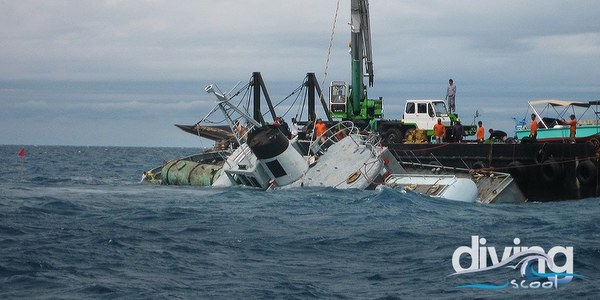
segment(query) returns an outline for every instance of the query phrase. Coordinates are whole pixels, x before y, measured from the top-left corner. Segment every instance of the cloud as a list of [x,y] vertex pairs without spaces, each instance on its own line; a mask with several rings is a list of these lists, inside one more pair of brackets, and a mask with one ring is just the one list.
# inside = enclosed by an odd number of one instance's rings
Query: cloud
[[538,54],[562,56],[566,59],[573,57],[584,57],[591,60],[600,57],[600,32],[593,32],[591,33],[565,34],[563,35],[553,35],[537,37],[528,41],[533,51]]
[[[2,36],[9,41],[2,52],[7,59],[2,62],[4,79],[61,79],[65,80],[160,79],[166,77],[184,79],[197,78],[199,73],[233,73],[234,68],[256,62],[256,67],[267,64],[274,59],[290,59],[291,63],[312,58],[311,47],[300,46],[314,44],[320,40],[325,45],[328,32],[320,30],[329,26],[325,20],[329,20],[327,11],[311,9],[307,4],[265,1],[185,1],[181,2],[157,1],[110,1],[106,2],[88,1],[56,1],[40,4],[26,1],[6,3],[7,9],[2,14]],[[309,37],[315,33],[321,33],[323,38]],[[289,11],[289,17],[282,14]]]
[[[264,0],[179,1],[145,0],[66,1],[2,1],[0,12],[0,70],[0,103],[3,128],[9,128],[12,122],[35,122],[36,117],[57,120],[56,127],[68,133],[67,119],[98,128],[109,144],[115,122],[125,127],[124,117],[135,127],[145,127],[158,132],[170,130],[173,123],[193,123],[212,107],[213,99],[204,93],[204,85],[216,83],[225,91],[239,80],[246,81],[253,71],[261,71],[273,98],[284,97],[299,84],[306,72],[315,72],[320,83],[326,86],[330,80],[350,80],[349,33],[349,1],[341,0],[328,70],[328,77],[323,77],[337,0],[280,1]],[[600,56],[600,4],[594,0],[570,1],[548,0],[467,1],[424,0],[420,1],[370,1],[375,73],[375,86],[369,90],[369,96],[386,98],[386,116],[397,116],[405,98],[441,98],[448,78],[454,78],[459,88],[457,100],[467,116],[483,105],[493,114],[487,122],[495,122],[493,115],[501,117],[499,111],[520,110],[527,99],[548,97],[586,100],[597,97],[600,71],[594,64]],[[0,140],[6,141],[7,134],[14,141],[25,135],[3,130]],[[108,120],[102,126],[88,120]],[[57,130],[56,141],[62,140]]]
[[[0,64],[4,71],[1,75],[4,79],[131,80],[193,79],[209,74],[214,78],[226,78],[253,71],[275,72],[288,79],[308,71],[323,72],[336,1],[275,2],[266,0],[252,1],[220,1],[56,1],[46,2],[28,1],[6,2],[0,15],[0,33],[7,43],[2,50],[4,59]],[[509,64],[514,60],[519,64],[537,51],[541,41],[550,37],[593,35],[600,31],[596,18],[600,10],[593,0],[568,3],[561,1],[505,1],[500,3],[488,1],[418,1],[414,2],[372,1],[370,5],[376,67],[388,74],[386,68],[410,70],[421,78],[439,69],[470,68],[474,72]],[[342,1],[338,18],[337,31],[333,52],[337,60],[332,60],[332,72],[348,64],[347,50],[349,9],[347,1]],[[582,40],[573,40],[573,46]]]

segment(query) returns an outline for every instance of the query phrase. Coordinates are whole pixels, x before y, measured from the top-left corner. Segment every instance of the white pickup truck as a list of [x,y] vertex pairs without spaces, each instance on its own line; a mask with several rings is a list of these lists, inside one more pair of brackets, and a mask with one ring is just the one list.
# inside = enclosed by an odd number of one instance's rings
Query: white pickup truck
[[445,126],[451,126],[451,119],[448,113],[445,102],[442,100],[407,100],[403,114],[403,120],[405,124],[415,124],[417,128],[426,129],[432,129],[437,122],[440,118]]
[[[438,119],[441,119],[443,124],[447,127],[447,134],[450,135],[452,122],[456,120],[456,114],[449,114],[444,100],[434,100],[428,99],[424,100],[407,100],[405,105],[402,120],[388,120],[382,119],[377,121],[377,129],[386,143],[402,143],[405,137],[410,130],[423,129],[427,130],[428,137],[432,135],[433,127],[437,122]],[[463,125],[465,130],[465,135],[474,135],[476,131],[476,127],[471,125]]]

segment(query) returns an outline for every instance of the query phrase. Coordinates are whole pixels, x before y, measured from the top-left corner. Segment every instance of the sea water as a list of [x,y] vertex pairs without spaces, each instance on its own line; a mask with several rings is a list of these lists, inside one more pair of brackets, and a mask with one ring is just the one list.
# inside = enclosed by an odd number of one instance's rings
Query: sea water
[[[52,146],[27,146],[24,158],[17,155],[22,146],[0,146],[0,299],[183,299],[377,299],[554,298],[596,298],[600,293],[600,198],[543,203],[530,203],[519,205],[486,205],[439,200],[406,191],[384,188],[370,191],[323,188],[259,191],[245,188],[217,189],[207,187],[163,186],[140,183],[142,173],[169,159],[194,154],[198,149]],[[479,273],[475,276],[457,274],[452,262],[455,253],[461,249],[474,249],[473,240],[479,252],[460,256],[462,269],[478,263],[481,254],[489,259],[491,248],[500,259],[503,252],[524,246],[538,246],[547,252],[554,247],[572,247],[572,271],[578,275],[571,282],[548,288],[535,284],[538,279],[524,277],[518,271],[506,267]],[[556,265],[565,265],[565,254],[556,256]],[[502,288],[474,288],[468,284],[485,284]],[[517,286],[508,283],[516,279]]]

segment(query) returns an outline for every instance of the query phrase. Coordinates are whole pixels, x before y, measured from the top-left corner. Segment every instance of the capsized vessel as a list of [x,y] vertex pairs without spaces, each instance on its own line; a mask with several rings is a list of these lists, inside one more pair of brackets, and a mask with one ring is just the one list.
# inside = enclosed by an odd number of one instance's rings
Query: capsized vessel
[[[214,85],[210,85],[205,90],[215,95],[218,103],[209,115],[217,111],[222,112],[237,143],[238,147],[193,156],[195,161],[183,159],[173,161],[151,171],[154,182],[166,184],[198,185],[224,188],[233,187],[246,187],[266,190],[271,189],[311,187],[330,187],[344,189],[373,189],[380,185],[411,190],[434,197],[467,202],[479,201],[484,203],[503,202],[524,202],[525,198],[520,194],[506,194],[509,185],[518,192],[509,174],[497,174],[506,179],[501,182],[492,180],[490,176],[480,180],[467,172],[458,175],[456,169],[447,172],[438,166],[429,171],[425,167],[421,172],[409,174],[399,163],[387,147],[382,146],[380,139],[376,135],[363,134],[351,121],[343,121],[317,136],[312,132],[308,139],[288,138],[282,132],[278,126],[260,124],[244,111],[230,103],[229,96],[223,93]],[[493,188],[484,190],[479,182],[484,182]],[[170,175],[173,168],[184,174]]]

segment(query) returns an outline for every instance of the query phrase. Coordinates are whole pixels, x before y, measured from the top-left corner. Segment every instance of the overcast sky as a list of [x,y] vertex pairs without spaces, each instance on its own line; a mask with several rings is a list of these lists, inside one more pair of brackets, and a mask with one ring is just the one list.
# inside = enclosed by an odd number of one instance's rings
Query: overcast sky
[[[247,81],[253,71],[260,71],[275,102],[284,98],[299,85],[307,72],[315,72],[320,83],[323,77],[337,0],[276,1],[272,0],[168,1],[155,0],[56,1],[0,0],[0,144],[138,146],[175,146],[208,147],[211,143],[180,131],[173,124],[195,124],[213,106],[214,98],[203,91],[206,85],[215,83],[227,91],[238,81]],[[375,76],[375,86],[369,90],[369,97],[384,97],[386,118],[400,118],[404,100],[413,98],[443,98],[448,79],[452,77],[457,85],[457,111],[470,124],[477,109],[485,125],[513,133],[513,117],[524,118],[528,100],[549,98],[570,99],[586,101],[600,99],[600,1],[531,1],[393,1],[373,0],[370,4]],[[349,37],[349,0],[341,0],[326,81],[350,79],[348,47]]]

